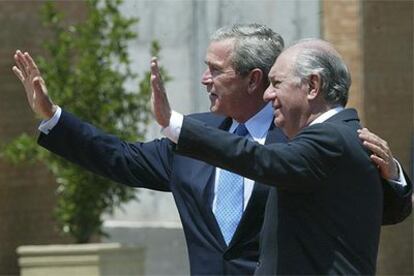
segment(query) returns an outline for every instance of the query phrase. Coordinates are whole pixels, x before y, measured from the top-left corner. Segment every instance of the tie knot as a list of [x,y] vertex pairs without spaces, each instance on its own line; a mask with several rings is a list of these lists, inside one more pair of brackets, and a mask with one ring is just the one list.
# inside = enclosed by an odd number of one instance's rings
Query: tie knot
[[237,135],[241,136],[245,136],[249,133],[247,129],[244,124],[239,124],[237,128],[236,128],[234,133]]

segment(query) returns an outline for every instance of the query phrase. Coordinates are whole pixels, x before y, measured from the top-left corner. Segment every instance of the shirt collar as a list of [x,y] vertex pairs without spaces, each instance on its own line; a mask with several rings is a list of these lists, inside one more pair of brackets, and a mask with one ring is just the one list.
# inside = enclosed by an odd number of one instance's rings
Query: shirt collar
[[[257,139],[262,138],[266,135],[272,122],[273,118],[273,109],[270,102],[252,117],[244,123],[250,135],[253,139]],[[239,124],[234,118],[232,124],[229,130],[229,132],[233,133]]]
[[327,120],[341,111],[344,110],[344,107],[340,106],[333,108],[329,110],[322,114],[310,123],[309,125],[318,124],[316,123],[321,123]]

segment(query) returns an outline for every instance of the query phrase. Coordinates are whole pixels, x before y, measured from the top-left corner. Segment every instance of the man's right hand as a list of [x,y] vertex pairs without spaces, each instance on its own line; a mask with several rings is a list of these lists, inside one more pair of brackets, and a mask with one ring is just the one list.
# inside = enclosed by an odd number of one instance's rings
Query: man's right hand
[[167,96],[158,65],[157,58],[153,57],[151,61],[151,85],[152,93],[151,95],[152,111],[157,122],[160,126],[164,128],[169,126],[172,111],[171,110]]
[[28,102],[33,111],[44,119],[47,120],[51,118],[57,110],[57,107],[52,101],[48,95],[46,85],[38,69],[36,64],[29,54],[26,51],[24,54],[19,50],[17,50],[14,56],[16,66],[13,66],[12,70],[16,75],[22,83],[25,89]]

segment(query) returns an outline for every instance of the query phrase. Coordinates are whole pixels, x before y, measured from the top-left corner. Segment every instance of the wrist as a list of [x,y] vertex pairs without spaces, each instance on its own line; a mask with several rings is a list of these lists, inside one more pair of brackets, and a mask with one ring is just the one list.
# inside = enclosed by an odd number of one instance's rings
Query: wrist
[[170,125],[171,115],[171,109],[168,113],[168,114],[165,119],[164,124],[161,126],[164,128],[168,127]]
[[58,106],[54,104],[51,104],[51,108],[48,109],[44,114],[44,119],[47,120],[51,119],[54,115],[56,112],[58,108]]
[[396,161],[393,158],[394,166],[394,170],[393,168],[391,175],[390,173],[390,178],[391,180],[395,180],[395,181],[399,180],[399,168]]

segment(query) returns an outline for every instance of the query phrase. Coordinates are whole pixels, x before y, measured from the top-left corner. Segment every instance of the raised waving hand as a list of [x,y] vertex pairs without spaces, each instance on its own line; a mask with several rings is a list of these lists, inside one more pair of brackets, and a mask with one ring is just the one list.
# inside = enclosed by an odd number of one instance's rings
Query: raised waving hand
[[16,76],[17,76],[24,86],[28,102],[33,111],[44,119],[48,119],[52,117],[55,112],[57,107],[52,101],[48,95],[47,89],[46,85],[36,64],[32,58],[27,52],[23,53],[19,50],[17,50],[14,56],[15,61],[16,65],[12,69]]

